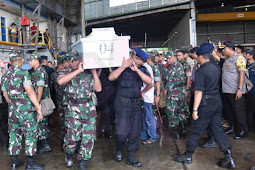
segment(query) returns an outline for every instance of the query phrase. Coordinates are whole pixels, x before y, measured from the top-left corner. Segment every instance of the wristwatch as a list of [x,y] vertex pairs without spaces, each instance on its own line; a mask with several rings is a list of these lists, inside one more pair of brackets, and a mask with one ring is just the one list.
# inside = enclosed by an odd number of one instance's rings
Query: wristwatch
[[156,97],[160,97],[160,94],[156,94]]
[[241,91],[243,91],[243,88],[237,88]]

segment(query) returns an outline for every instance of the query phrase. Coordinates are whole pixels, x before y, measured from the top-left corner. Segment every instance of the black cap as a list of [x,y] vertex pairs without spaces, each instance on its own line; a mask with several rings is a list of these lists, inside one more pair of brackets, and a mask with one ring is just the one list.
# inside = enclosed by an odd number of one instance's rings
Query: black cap
[[199,50],[199,47],[195,47],[191,49],[190,52],[190,53],[194,53],[197,52],[198,48]]
[[242,53],[244,51],[244,47],[240,45],[239,45],[235,47],[241,49]]
[[247,50],[247,52],[246,53],[251,55],[255,57],[255,50]]
[[224,43],[224,47],[229,47],[234,49],[235,47],[234,43],[233,43],[229,41],[225,41]]

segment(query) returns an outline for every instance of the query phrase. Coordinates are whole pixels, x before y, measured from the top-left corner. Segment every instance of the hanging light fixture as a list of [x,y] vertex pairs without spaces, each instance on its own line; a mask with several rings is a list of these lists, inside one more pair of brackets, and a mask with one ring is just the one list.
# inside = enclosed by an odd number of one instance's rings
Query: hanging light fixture
[[224,7],[224,3],[223,4],[222,2],[221,7]]

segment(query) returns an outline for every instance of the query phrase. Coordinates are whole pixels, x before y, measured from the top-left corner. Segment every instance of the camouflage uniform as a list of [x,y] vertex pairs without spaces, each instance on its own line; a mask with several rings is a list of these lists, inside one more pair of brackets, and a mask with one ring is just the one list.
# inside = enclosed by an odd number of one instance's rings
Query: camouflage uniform
[[[66,114],[67,132],[64,139],[64,149],[67,154],[73,154],[75,150],[76,142],[81,140],[80,150],[79,151],[77,157],[78,160],[87,160],[91,158],[93,148],[94,144],[94,140],[96,139],[96,108],[92,100],[92,92],[94,91],[93,86],[93,80],[92,75],[90,71],[84,71],[78,75],[70,81],[64,85],[64,91],[67,97],[66,99],[68,104],[66,108],[67,110]],[[64,74],[59,76],[59,78],[71,72],[65,71]]]
[[[192,76],[191,69],[191,68],[186,61],[187,60],[183,60],[181,63],[184,69],[185,75],[184,74],[185,78],[185,84],[187,81],[187,77],[191,77]],[[189,108],[190,104],[191,96],[191,88],[189,88],[189,92],[187,96],[185,93],[185,108],[186,106],[185,110],[187,110],[186,115],[189,116],[190,116]]]
[[[159,68],[158,70],[158,65],[155,65],[154,62],[151,66],[151,67],[153,71],[154,81],[156,82],[160,81],[158,82],[161,82],[161,74]],[[157,109],[155,106],[153,109],[153,113],[155,118],[156,124],[156,128],[159,129],[160,123],[158,114]],[[157,88],[155,88],[154,93],[155,97],[156,96],[157,90]],[[162,115],[163,112],[160,111]]]
[[162,75],[163,73],[166,68],[166,66],[164,64],[160,63],[158,64],[157,65],[159,70]]
[[177,61],[173,62],[175,63],[169,65],[165,70],[163,76],[164,78],[165,88],[167,91],[166,110],[167,116],[168,114],[169,125],[170,127],[174,127],[178,125],[180,121],[186,119],[185,111],[187,111],[185,105],[185,96],[186,92],[185,83],[186,83],[185,74],[184,70],[181,64]]
[[9,129],[9,155],[19,155],[22,147],[21,145],[22,139],[22,134],[26,135],[25,136],[25,154],[28,156],[32,156],[36,154],[37,134],[37,130],[38,126],[34,112],[34,107],[26,92],[25,91],[24,87],[28,86],[32,86],[31,78],[28,72],[21,69],[19,66],[15,65],[3,75],[2,80],[2,91],[7,91],[8,96],[9,100],[9,117],[8,121]]
[[[48,80],[48,76],[45,70],[42,66],[39,65],[38,67],[34,69],[34,70],[31,74],[32,83],[36,93],[38,92],[38,86],[44,86],[43,90],[43,94],[42,95],[41,100],[48,98],[49,98],[49,93]],[[43,120],[38,123],[39,125],[38,132],[39,140],[43,140],[49,138],[49,132],[48,117],[43,117]]]
[[153,71],[154,76],[154,80],[156,81],[160,81],[161,77],[161,73],[157,65],[153,64],[152,63],[151,67]]

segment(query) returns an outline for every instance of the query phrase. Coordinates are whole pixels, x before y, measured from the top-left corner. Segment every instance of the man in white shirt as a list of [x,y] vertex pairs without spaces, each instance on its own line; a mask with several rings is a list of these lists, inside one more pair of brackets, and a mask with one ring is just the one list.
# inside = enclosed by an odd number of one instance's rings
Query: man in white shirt
[[143,144],[149,144],[156,141],[157,139],[156,124],[152,109],[152,105],[154,102],[154,82],[153,71],[151,67],[146,63],[145,62],[143,66],[146,67],[150,74],[152,79],[152,84],[148,85],[144,83],[143,82],[143,86],[141,89],[141,95],[144,102],[142,116],[142,127],[141,131],[140,136],[143,141]]

